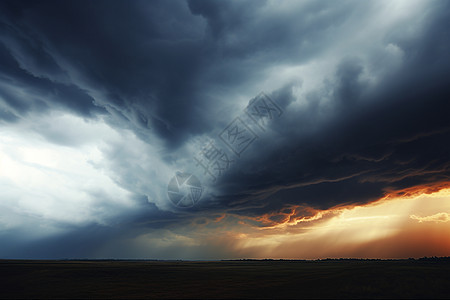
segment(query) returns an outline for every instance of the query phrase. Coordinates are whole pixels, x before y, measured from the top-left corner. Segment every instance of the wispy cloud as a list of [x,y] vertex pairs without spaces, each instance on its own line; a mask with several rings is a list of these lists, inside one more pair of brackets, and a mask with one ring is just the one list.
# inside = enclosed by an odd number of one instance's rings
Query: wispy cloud
[[414,215],[410,215],[410,218],[419,221],[419,223],[426,222],[443,222],[441,223],[449,222],[450,220],[450,214],[445,212],[441,212],[433,215],[422,217]]

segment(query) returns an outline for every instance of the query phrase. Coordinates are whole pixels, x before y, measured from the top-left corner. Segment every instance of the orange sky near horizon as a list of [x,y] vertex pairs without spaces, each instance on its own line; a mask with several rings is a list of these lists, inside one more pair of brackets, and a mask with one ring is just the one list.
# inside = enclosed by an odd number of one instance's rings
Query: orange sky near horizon
[[[359,206],[337,207],[317,212],[307,207],[294,207],[275,214],[253,218],[231,215],[222,216],[205,224],[193,225],[195,234],[177,234],[179,240],[188,240],[190,246],[212,245],[218,249],[226,249],[231,258],[311,259],[334,258],[402,258],[432,256],[450,256],[450,188],[446,184],[438,186],[429,186],[393,192],[375,202]],[[301,218],[300,216],[309,211],[311,216]]]
[[129,249],[134,249],[133,255],[137,257],[146,257],[160,259],[172,259],[183,256],[183,259],[263,259],[267,258],[278,259],[368,258],[390,259],[450,256],[450,189],[447,183],[391,192],[379,200],[365,205],[336,207],[322,211],[300,206],[282,209],[279,213],[256,217],[251,217],[229,213],[225,214],[206,214],[190,221],[181,228],[168,228],[139,232],[131,239],[112,241],[98,252],[99,257],[120,257],[120,249],[125,246]]
[[253,249],[257,258],[269,257],[274,258],[303,258],[307,259],[348,257],[361,258],[399,258],[433,256],[450,256],[450,188],[446,188],[439,191],[433,191],[426,188],[417,189],[402,192],[403,196],[395,196],[389,195],[378,201],[367,205],[361,206],[335,208],[319,212],[315,216],[308,218],[291,219],[270,227],[262,227],[252,234],[238,234],[235,239],[239,248],[244,250]]

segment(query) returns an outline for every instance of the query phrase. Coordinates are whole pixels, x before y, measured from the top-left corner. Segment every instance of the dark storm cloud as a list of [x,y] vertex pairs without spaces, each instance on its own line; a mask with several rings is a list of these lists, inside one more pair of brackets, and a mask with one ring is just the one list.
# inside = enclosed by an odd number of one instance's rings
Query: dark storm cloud
[[[78,86],[76,101],[69,91],[60,90],[60,101],[86,114],[95,104],[123,117],[139,128],[153,128],[169,145],[178,146],[190,135],[210,130],[212,121],[223,104],[211,104],[218,89],[230,94],[245,90],[251,83],[261,79],[261,71],[272,65],[302,62],[326,48],[327,44],[333,42],[331,28],[344,22],[352,11],[359,10],[354,3],[327,3],[327,8],[317,3],[308,3],[302,7],[302,15],[292,12],[282,18],[265,10],[263,1],[211,3],[207,1],[175,2],[153,1],[152,3],[119,1],[75,2],[64,3],[40,1],[36,2],[6,2],[3,6],[3,44],[14,57],[7,58],[17,72],[13,76],[28,86],[39,85],[45,90],[58,88],[59,84]],[[43,90],[32,90],[39,95],[47,96]],[[202,113],[205,108],[210,113]]]
[[[276,59],[276,64],[296,63],[308,60],[312,56],[326,50],[326,46],[336,41],[333,35],[334,28],[343,24],[352,13],[357,12],[364,16],[370,11],[370,6],[363,7],[356,2],[342,1],[338,3],[334,1],[316,2],[286,2],[280,5],[293,5],[295,9],[271,12],[267,1],[258,1],[224,2],[218,3],[202,0],[189,0],[189,7],[192,13],[204,17],[207,21],[207,31],[210,45],[217,50],[221,57],[229,62],[238,59],[237,64],[253,61],[262,65],[269,65],[273,63],[270,59]],[[230,69],[238,67],[233,64]],[[302,4],[296,8],[295,4]]]
[[[5,121],[12,121],[19,117],[24,117],[30,111],[37,112],[41,112],[45,111],[51,107],[59,106],[65,109],[69,109],[79,114],[88,116],[92,113],[102,112],[100,108],[93,105],[93,99],[78,87],[67,82],[63,83],[64,75],[52,59],[40,51],[35,51],[34,46],[31,41],[16,37],[17,32],[7,26],[3,22],[0,35],[2,43],[0,43],[1,85],[0,93],[2,109],[7,115],[15,117],[11,118],[6,117]],[[56,83],[53,79],[61,76],[61,81]],[[52,77],[45,77],[47,73]],[[26,97],[31,94],[30,98]]]
[[[222,200],[230,209],[242,210],[245,206],[261,208],[244,210],[245,214],[258,214],[295,204],[305,203],[323,210],[336,205],[365,203],[379,199],[388,191],[434,183],[444,182],[450,180],[450,119],[448,115],[450,108],[450,88],[448,78],[450,67],[449,51],[450,47],[450,6],[441,2],[422,35],[413,41],[402,41],[402,37],[395,33],[388,37],[388,42],[400,45],[405,51],[406,60],[402,69],[384,78],[376,89],[364,94],[367,85],[362,78],[363,65],[356,59],[346,59],[337,67],[333,81],[324,83],[324,88],[332,96],[327,108],[328,117],[324,122],[320,121],[325,106],[321,107],[322,95],[320,90],[306,96],[308,108],[300,110],[285,108],[285,115],[276,123],[272,124],[275,134],[260,141],[255,149],[265,149],[265,151],[254,151],[240,167],[241,171],[234,173],[227,178],[224,188],[228,193]],[[283,101],[282,95],[272,97]],[[273,147],[273,141],[279,141],[277,145]]]
[[[3,124],[22,122],[34,113],[43,115],[55,109],[71,112],[88,119],[104,114],[112,127],[131,129],[151,147],[162,140],[162,150],[152,152],[141,143],[124,139],[111,143],[102,150],[110,177],[141,201],[151,198],[151,209],[142,215],[130,214],[129,219],[118,221],[124,229],[124,235],[137,236],[149,228],[164,228],[204,213],[218,215],[226,211],[253,216],[301,205],[324,209],[337,205],[366,203],[380,198],[387,191],[449,180],[450,144],[449,102],[450,38],[450,5],[446,2],[429,2],[416,28],[408,21],[389,24],[389,30],[381,29],[391,10],[377,11],[382,5],[375,2],[339,1],[272,2],[264,1],[5,1],[0,3],[0,119]],[[237,100],[255,96],[263,89],[284,109],[282,117],[271,123],[268,129],[217,183],[217,195],[206,197],[193,210],[174,213],[157,211],[165,208],[155,187],[165,163],[186,159],[184,150],[197,136],[212,135],[235,117],[230,111],[243,104]],[[91,246],[78,250],[74,242],[52,252],[53,256],[87,255],[113,238],[105,228],[83,237],[93,227],[76,229],[71,236],[55,238],[36,243],[43,256],[51,248],[72,239]],[[302,90],[309,78],[285,75],[292,67],[326,63],[325,71],[317,68],[327,78],[300,96],[295,91]],[[72,146],[76,144],[43,126],[35,126],[51,142]],[[382,53],[387,49],[395,54],[390,56]],[[372,17],[372,26],[363,27]],[[278,79],[282,84],[269,84]],[[95,239],[105,233],[105,239]],[[165,192],[166,182],[160,188]]]
[[195,27],[200,19],[190,15],[184,3],[165,4],[160,1],[151,3],[116,1],[65,3],[45,2],[3,2],[2,39],[3,46],[15,59],[6,58],[12,69],[8,74],[25,85],[39,86],[42,90],[33,91],[40,95],[47,96],[45,92],[56,88],[60,85],[74,84],[79,87],[77,98],[71,97],[70,91],[61,91],[59,101],[66,101],[69,106],[74,106],[86,114],[90,107],[100,106],[131,121],[137,127],[152,127],[169,141],[182,137],[187,129],[195,131],[195,124],[189,127],[191,115],[188,111],[196,102],[191,86],[202,51],[200,41],[203,32]]

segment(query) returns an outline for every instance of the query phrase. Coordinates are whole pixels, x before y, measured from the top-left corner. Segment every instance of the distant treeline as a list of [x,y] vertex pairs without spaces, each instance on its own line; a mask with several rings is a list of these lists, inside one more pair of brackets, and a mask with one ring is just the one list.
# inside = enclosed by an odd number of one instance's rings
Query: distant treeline
[[236,259],[220,260],[223,261],[297,261],[301,262],[312,261],[445,261],[450,262],[450,256],[443,257],[431,256],[433,257],[428,257],[424,256],[426,257],[416,258],[394,259],[367,258],[330,258],[310,260],[302,259]]

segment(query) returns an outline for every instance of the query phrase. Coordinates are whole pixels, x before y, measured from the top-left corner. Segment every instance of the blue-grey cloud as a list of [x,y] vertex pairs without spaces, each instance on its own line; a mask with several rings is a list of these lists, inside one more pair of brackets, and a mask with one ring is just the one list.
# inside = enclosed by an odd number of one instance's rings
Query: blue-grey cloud
[[[125,241],[151,232],[150,241],[166,234],[178,245],[176,232],[194,219],[227,213],[252,217],[301,205],[322,209],[344,204],[355,205],[377,200],[388,191],[448,181],[450,174],[449,72],[450,68],[449,3],[436,1],[405,3],[342,1],[261,1],[217,2],[192,0],[188,1],[68,1],[0,1],[0,120],[8,166],[27,165],[19,171],[39,169],[34,178],[61,178],[61,192],[74,188],[73,195],[59,195],[46,184],[25,186],[19,202],[14,202],[19,180],[11,170],[0,183],[4,229],[2,239],[13,243],[1,253],[9,257],[21,247],[39,247],[36,257],[90,256],[97,252],[123,256],[129,250],[107,252],[104,247],[113,247],[115,238]],[[176,209],[166,198],[167,182],[177,169],[203,174],[192,159],[209,137],[220,143],[219,133],[237,116],[245,116],[244,109],[262,90],[282,108],[282,115],[263,130],[252,124],[259,137],[239,158],[226,151],[236,162],[215,182],[207,187],[200,203],[189,210]],[[12,232],[28,236],[39,217],[49,222],[48,232],[33,244],[14,239]],[[56,203],[67,203],[79,218],[54,211]],[[64,167],[55,167],[51,161],[57,152],[68,159]],[[154,254],[179,253],[162,243]],[[204,253],[221,248],[214,246],[202,252],[202,244],[193,243],[191,248]],[[34,195],[43,195],[41,207],[32,206]],[[21,216],[19,224],[5,217],[10,212]],[[67,242],[72,239],[90,247],[78,248]],[[84,199],[83,205],[71,206],[78,197]],[[83,160],[77,167],[68,156]],[[47,170],[35,162],[47,160]],[[36,151],[36,157],[29,157],[26,151]],[[47,253],[63,243],[66,247]],[[23,251],[18,256],[32,257]],[[87,180],[94,175],[95,184]]]

